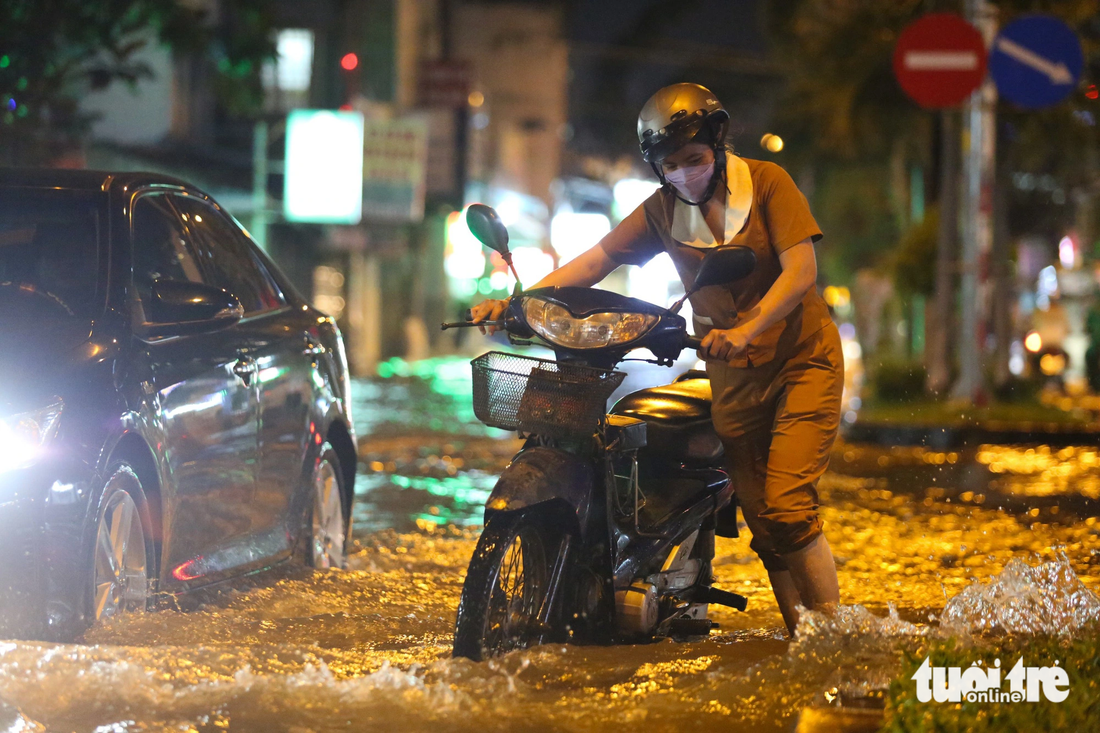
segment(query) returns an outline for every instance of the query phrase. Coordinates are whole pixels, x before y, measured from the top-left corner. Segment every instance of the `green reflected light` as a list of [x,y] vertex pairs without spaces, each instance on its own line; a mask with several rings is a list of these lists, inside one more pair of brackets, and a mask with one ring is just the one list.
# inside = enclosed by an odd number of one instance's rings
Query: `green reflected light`
[[442,478],[394,475],[389,477],[390,483],[404,489],[424,491],[436,497],[451,499],[456,505],[482,505],[487,500],[496,481],[495,476],[483,476],[475,477],[464,475]]

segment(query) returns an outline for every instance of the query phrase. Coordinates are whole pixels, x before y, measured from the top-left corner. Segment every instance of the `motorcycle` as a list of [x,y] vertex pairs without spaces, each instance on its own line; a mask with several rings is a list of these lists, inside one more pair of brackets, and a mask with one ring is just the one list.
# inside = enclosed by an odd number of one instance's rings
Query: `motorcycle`
[[[752,273],[756,257],[747,247],[723,246],[708,252],[688,293],[669,309],[603,290],[570,286],[516,291],[500,321],[446,323],[441,328],[493,325],[506,331],[513,345],[548,345],[556,354],[553,360],[493,351],[472,360],[474,414],[487,425],[519,432],[525,443],[500,476],[486,504],[484,528],[469,564],[456,619],[453,655],[478,660],[546,642],[613,643],[708,634],[716,625],[707,617],[710,603],[745,610],[745,597],[714,587],[712,568],[717,513],[734,501],[733,487],[723,465],[723,447],[710,422],[710,384],[704,372],[690,371],[671,384],[640,390],[621,398],[608,412],[606,402],[625,376],[613,368],[635,349],[648,349],[655,363],[670,367],[683,350],[701,347],[677,312],[687,298],[700,288],[731,283]],[[514,274],[506,229],[493,209],[476,203],[467,209],[467,224],[481,243],[500,253]]]

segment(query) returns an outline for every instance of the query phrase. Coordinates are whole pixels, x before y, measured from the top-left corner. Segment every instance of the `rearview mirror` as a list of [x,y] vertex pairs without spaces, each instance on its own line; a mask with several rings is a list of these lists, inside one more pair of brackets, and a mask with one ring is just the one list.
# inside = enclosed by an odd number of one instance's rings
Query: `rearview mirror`
[[670,309],[672,313],[677,313],[688,298],[703,287],[732,283],[745,277],[752,273],[756,264],[756,257],[751,248],[743,245],[727,245],[710,250],[701,262],[692,286]]
[[223,289],[200,283],[162,279],[158,279],[153,282],[150,301],[145,305],[147,321],[142,324],[141,331],[148,336],[173,336],[220,330],[236,324],[244,315],[243,306],[237,298]]
[[494,209],[484,204],[476,203],[468,207],[466,215],[466,221],[469,228],[476,238],[484,245],[506,257],[509,252],[508,245],[509,237],[507,229]]
[[709,252],[704,258],[697,273],[693,286],[693,290],[697,290],[703,287],[731,283],[741,279],[751,274],[755,267],[756,257],[751,248],[741,245],[731,245],[717,248]]

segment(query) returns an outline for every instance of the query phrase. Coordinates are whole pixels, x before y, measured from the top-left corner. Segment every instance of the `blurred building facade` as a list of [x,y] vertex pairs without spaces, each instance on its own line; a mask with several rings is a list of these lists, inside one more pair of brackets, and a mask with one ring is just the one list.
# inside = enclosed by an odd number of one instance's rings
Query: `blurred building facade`
[[[99,114],[85,158],[89,168],[148,169],[183,177],[210,192],[251,231],[303,293],[342,322],[353,365],[360,373],[395,354],[416,359],[449,347],[434,325],[453,318],[469,300],[485,292],[489,278],[475,278],[482,292],[455,294],[443,266],[448,251],[447,220],[469,200],[521,200],[543,226],[527,226],[534,240],[545,239],[553,182],[559,177],[563,137],[567,128],[568,48],[557,8],[521,2],[462,2],[458,0],[272,0],[277,58],[263,69],[264,100],[262,112],[242,114],[219,99],[212,57],[174,53],[155,42],[142,52],[154,76],[130,88],[114,86],[85,98],[85,110]],[[407,217],[375,217],[368,206],[358,226],[289,223],[282,218],[285,115],[294,109],[357,109],[370,121],[413,120],[428,132],[420,193],[423,206],[415,206]],[[223,21],[221,0],[201,0],[211,24]],[[510,286],[498,277],[491,281],[501,295]],[[487,259],[485,275],[495,266]]]

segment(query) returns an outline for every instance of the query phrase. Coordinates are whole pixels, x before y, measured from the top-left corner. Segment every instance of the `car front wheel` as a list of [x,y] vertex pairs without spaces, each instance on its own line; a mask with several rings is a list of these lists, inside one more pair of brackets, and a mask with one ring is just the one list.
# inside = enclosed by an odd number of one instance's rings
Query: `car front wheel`
[[145,498],[140,481],[131,467],[124,463],[116,466],[105,484],[99,504],[94,541],[89,621],[94,622],[120,614],[145,610],[149,594],[150,556],[143,518]]
[[337,454],[331,445],[327,443],[322,446],[322,452],[313,469],[311,487],[310,521],[308,525],[311,534],[307,554],[308,565],[315,568],[336,568],[345,569],[347,565],[347,541],[348,521],[344,506],[343,476]]

